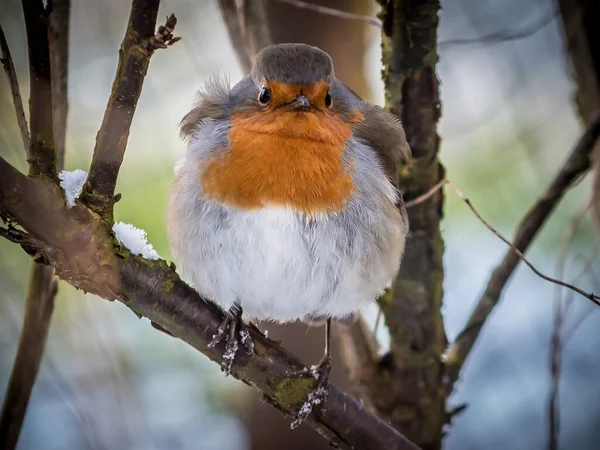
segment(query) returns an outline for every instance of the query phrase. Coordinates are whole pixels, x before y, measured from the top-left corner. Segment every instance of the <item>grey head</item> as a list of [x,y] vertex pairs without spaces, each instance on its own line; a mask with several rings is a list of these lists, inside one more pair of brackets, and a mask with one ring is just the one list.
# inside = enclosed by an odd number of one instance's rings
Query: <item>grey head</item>
[[[305,44],[295,43],[286,43],[266,47],[256,55],[254,65],[250,73],[230,89],[227,83],[219,79],[212,79],[199,93],[193,108],[183,119],[181,125],[181,133],[186,138],[192,135],[199,125],[207,120],[227,120],[235,114],[252,113],[261,114],[273,108],[284,108],[294,112],[303,111],[321,114],[325,112],[333,113],[354,126],[354,138],[369,145],[378,155],[390,178],[395,180],[397,176],[396,165],[410,157],[410,150],[402,125],[397,117],[381,108],[364,101],[346,85],[335,78],[332,60],[328,54],[319,48]],[[267,88],[270,101],[261,102],[261,96]],[[356,123],[357,112],[362,116],[362,120]],[[315,99],[320,102],[317,108],[314,104]],[[274,84],[280,84],[273,90]],[[300,92],[295,90],[300,85]],[[328,97],[328,102],[322,102]],[[311,85],[313,90],[307,89]]]
[[256,55],[255,62],[250,75],[259,83],[262,79],[279,81],[285,83],[301,85],[308,85],[323,81],[330,83],[333,78],[333,64],[330,56],[320,49],[306,44],[294,43],[285,43],[264,48]]

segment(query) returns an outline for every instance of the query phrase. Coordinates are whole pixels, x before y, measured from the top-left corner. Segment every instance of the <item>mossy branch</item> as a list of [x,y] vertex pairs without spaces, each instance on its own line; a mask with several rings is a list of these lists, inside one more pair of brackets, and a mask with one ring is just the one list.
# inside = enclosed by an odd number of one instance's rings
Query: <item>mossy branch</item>
[[[223,344],[211,349],[208,345],[222,320],[222,312],[216,305],[201,298],[196,291],[186,285],[164,260],[151,261],[135,256],[117,243],[107,222],[82,202],[70,209],[65,208],[61,189],[54,183],[40,179],[25,177],[0,157],[0,214],[23,228],[24,232],[5,230],[0,234],[23,246],[29,253],[36,252],[44,262],[53,266],[59,277],[76,287],[110,300],[118,299],[139,315],[148,318],[173,335],[185,341],[217,363],[221,362],[224,349]],[[306,422],[332,442],[346,447],[365,450],[394,449],[414,449],[418,448],[392,427],[369,411],[360,403],[332,384],[323,412],[313,412]],[[239,352],[233,365],[232,375],[262,392],[265,397],[281,411],[290,415],[297,413],[313,387],[314,380],[285,378],[285,373],[305,367],[298,359],[276,343],[251,330],[255,346],[255,354],[251,356]]]
[[[442,429],[446,421],[444,393],[440,382],[443,371],[441,358],[446,342],[441,312],[444,273],[442,256],[444,246],[440,230],[444,195],[438,195],[408,209],[410,230],[400,271],[389,294],[380,303],[391,337],[391,352],[379,362],[379,373],[383,373],[374,385],[371,400],[392,424],[416,443],[427,449],[441,448]],[[401,119],[412,154],[412,160],[398,167],[398,185],[406,202],[420,197],[444,178],[444,170],[438,159],[440,139],[437,133],[437,126],[441,111],[438,80],[436,73],[439,0],[380,0],[382,28],[382,76],[385,86],[385,106]]]

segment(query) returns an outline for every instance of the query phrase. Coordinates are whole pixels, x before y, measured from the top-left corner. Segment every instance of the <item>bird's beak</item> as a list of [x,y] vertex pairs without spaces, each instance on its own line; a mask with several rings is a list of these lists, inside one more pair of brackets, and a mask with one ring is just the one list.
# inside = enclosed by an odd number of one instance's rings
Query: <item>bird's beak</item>
[[309,100],[306,96],[302,95],[300,95],[293,100],[287,105],[289,110],[296,111],[308,111],[312,109],[312,106]]

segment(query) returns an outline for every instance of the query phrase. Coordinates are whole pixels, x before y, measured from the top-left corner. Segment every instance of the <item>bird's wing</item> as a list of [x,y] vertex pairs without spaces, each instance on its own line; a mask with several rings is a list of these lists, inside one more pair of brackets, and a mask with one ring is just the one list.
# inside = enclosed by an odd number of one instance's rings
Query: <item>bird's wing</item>
[[354,136],[367,142],[372,149],[376,151],[388,175],[392,180],[396,181],[397,164],[401,162],[406,161],[410,158],[411,152],[405,133],[399,118],[380,107],[364,102],[363,115],[363,121],[355,126]]
[[354,97],[353,105],[361,111],[363,120],[355,126],[354,133],[355,137],[366,142],[378,155],[390,179],[396,181],[397,164],[408,160],[412,154],[403,128],[399,118],[395,115],[386,111],[382,107],[371,104],[361,99],[362,98],[346,85],[338,81],[339,85],[346,89],[350,95]]
[[191,137],[199,123],[208,120],[212,120],[223,119],[228,117],[230,102],[230,89],[228,80],[223,77],[215,76],[207,81],[203,87],[198,91],[191,111],[186,114],[180,123],[180,134],[183,139],[187,139]]

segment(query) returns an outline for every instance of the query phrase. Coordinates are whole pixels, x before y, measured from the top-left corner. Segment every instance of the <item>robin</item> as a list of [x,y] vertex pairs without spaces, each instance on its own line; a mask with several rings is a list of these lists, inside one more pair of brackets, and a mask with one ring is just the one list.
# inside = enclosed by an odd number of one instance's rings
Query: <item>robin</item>
[[399,118],[365,101],[335,77],[331,57],[318,48],[303,44],[283,44],[267,47],[257,54],[252,71],[231,89],[220,79],[212,79],[201,91],[194,106],[181,122],[181,134],[188,142],[186,154],[178,164],[167,207],[168,231],[176,263],[202,296],[217,303],[225,312],[225,317],[210,345],[226,340],[222,369],[228,375],[240,345],[251,355],[254,345],[242,316],[279,322],[326,320],[325,355],[318,365],[289,376],[313,376],[319,381],[302,409],[297,424],[325,400],[331,367],[330,342],[331,319],[343,320],[376,300],[397,274],[409,225],[401,196],[395,187],[396,164],[411,154]]

